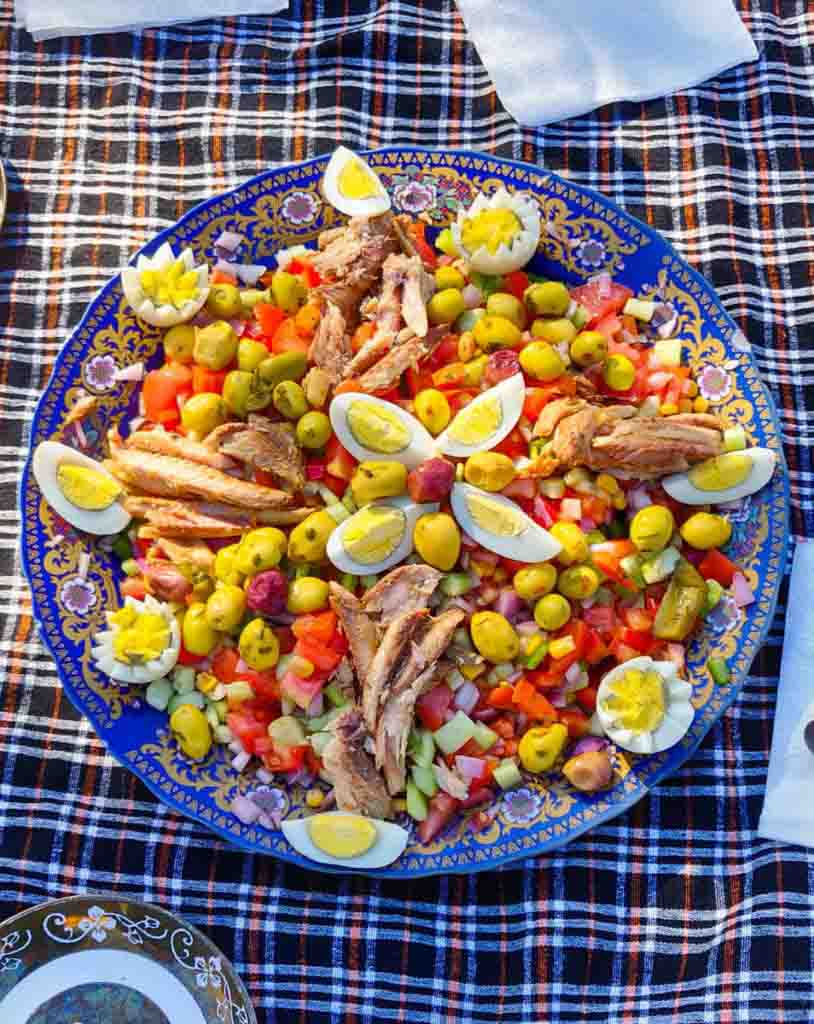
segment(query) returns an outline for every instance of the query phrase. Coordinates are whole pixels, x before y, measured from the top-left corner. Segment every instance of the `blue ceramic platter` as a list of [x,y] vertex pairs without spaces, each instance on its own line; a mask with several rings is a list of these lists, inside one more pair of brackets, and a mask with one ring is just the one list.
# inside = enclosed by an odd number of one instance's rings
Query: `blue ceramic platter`
[[[434,232],[449,224],[479,191],[490,192],[501,186],[533,195],[540,205],[544,229],[532,270],[577,284],[604,270],[634,290],[673,304],[678,316],[678,332],[702,394],[730,426],[742,425],[751,443],[775,450],[780,466],[764,491],[728,509],[735,529],[728,550],[755,589],[757,600],[744,609],[725,597],[689,650],[688,675],[694,687],[695,720],[681,744],[656,756],[618,760],[614,788],[592,796],[577,792],[560,778],[538,779],[502,796],[491,827],[476,833],[461,819],[428,846],[413,840],[399,861],[377,874],[398,878],[487,869],[552,850],[627,809],[689,758],[713,723],[734,700],[771,624],[786,555],[788,490],[777,417],[769,394],[760,380],[746,339],[725,311],[712,288],[653,231],[598,194],[535,167],[475,153],[392,148],[369,154],[398,210],[425,217]],[[229,809],[233,796],[255,784],[239,778],[221,749],[194,767],[181,756],[167,730],[167,717],[144,705],[137,689],[123,689],[96,670],[90,658],[91,643],[106,608],[117,604],[119,575],[116,561],[99,545],[61,521],[42,500],[31,473],[29,457],[21,478],[22,556],[41,636],[54,658],[66,692],[121,763],[134,772],[162,801],[241,847],[311,867],[278,832],[241,824]],[[106,429],[135,412],[134,386],[114,381],[115,370],[140,360],[156,365],[160,333],[139,323],[125,303],[118,275],[104,287],[61,352],[32,422],[31,449],[47,438],[76,444],[74,427],[62,427],[68,411],[81,394],[98,395],[98,408],[83,427],[94,452],[99,455]],[[314,243],[318,233],[343,221],[321,198],[319,184],[327,158],[265,172],[231,192],[206,200],[143,249],[150,255],[166,240],[177,250],[191,246],[197,260],[215,260],[213,241],[227,228],[246,237],[243,260],[272,265],[274,252],[285,245]],[[303,814],[304,793],[277,787],[275,794],[281,812]],[[727,659],[732,679],[723,686],[714,684],[704,666],[710,656]],[[82,551],[90,553],[90,571],[81,579],[77,569]]]

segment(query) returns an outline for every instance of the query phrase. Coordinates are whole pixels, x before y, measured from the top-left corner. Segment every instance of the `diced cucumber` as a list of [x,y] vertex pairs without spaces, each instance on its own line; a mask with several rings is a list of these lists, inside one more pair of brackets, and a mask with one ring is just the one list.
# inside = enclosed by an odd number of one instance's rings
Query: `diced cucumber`
[[468,651],[474,650],[468,630],[459,628],[453,634],[453,643],[458,647]]
[[342,708],[333,708],[322,715],[307,720],[306,727],[309,732],[318,732],[327,730],[331,724],[342,712]]
[[720,583],[713,579],[706,579],[706,588],[707,591],[705,604],[701,614],[705,616],[715,608],[723,596],[724,590]]
[[522,783],[522,776],[515,761],[509,758],[501,761],[493,771],[493,777],[500,787],[504,790],[508,790],[514,788]]
[[577,304],[576,308],[570,317],[571,321],[578,330],[582,329],[586,325],[590,318],[590,313],[586,307],[581,304]]
[[378,575],[374,574],[369,574],[361,577],[361,583],[365,590],[372,588],[378,581]]
[[171,716],[178,707],[185,705],[190,704],[202,710],[205,706],[206,702],[204,697],[198,690],[193,692],[181,694],[176,693],[170,699],[167,705],[167,713]]
[[486,310],[482,308],[466,310],[457,318],[454,325],[456,333],[462,333],[466,331],[472,331],[475,325],[485,314]]
[[352,591],[355,589],[358,581],[358,577],[349,573],[343,573],[340,579],[340,584],[346,589]]
[[438,792],[438,786],[431,766],[414,764],[411,770],[412,779],[417,788],[428,797],[432,797]]
[[468,573],[450,573],[443,578],[440,584],[440,589],[447,597],[457,597],[465,594],[472,589],[473,585],[472,579]]
[[642,576],[641,567],[643,559],[637,554],[631,554],[620,559],[620,565],[626,576],[640,587],[644,586],[644,577]]
[[676,338],[670,339],[661,339],[655,342],[653,349],[653,355],[660,365],[666,367],[677,367],[681,365],[682,359],[682,343],[680,339]]
[[133,551],[131,543],[127,532],[123,532],[116,537],[112,544],[112,552],[122,563],[132,558]]
[[255,694],[249,682],[244,680],[238,680],[230,684],[225,684],[226,697],[230,705],[234,705],[254,698]]
[[205,715],[210,725],[213,730],[220,725],[220,721],[217,710],[213,703],[209,702],[205,709]]
[[457,691],[467,681],[460,671],[456,668],[451,671],[447,676],[445,680],[447,684],[453,691]]
[[564,497],[566,488],[563,480],[559,478],[551,478],[540,481],[539,490],[543,496],[552,500],[558,500]]
[[623,309],[623,313],[643,322],[650,322],[654,314],[656,306],[655,302],[648,300],[642,300],[634,298],[629,298]]
[[195,690],[195,685],[196,673],[194,668],[183,666],[178,666],[173,670],[172,682],[175,692],[179,694],[188,693]]
[[300,721],[293,717],[284,715],[271,722],[268,727],[268,734],[275,744],[284,747],[300,746],[306,742],[306,736],[305,731]]
[[342,708],[348,704],[348,699],[340,687],[335,681],[324,686],[323,693],[330,703],[336,708]]
[[226,699],[220,699],[212,703],[221,724],[225,723],[228,710],[228,705]]
[[475,724],[464,712],[458,710],[451,720],[446,723],[433,733],[433,737],[437,745],[445,755],[453,754],[466,744],[474,736]]
[[408,745],[408,756],[417,764],[429,768],[434,760],[436,744],[432,734],[429,730],[413,729],[410,735]]
[[494,275],[488,275],[475,271],[470,274],[471,283],[480,290],[485,300],[493,293],[501,290],[503,283],[502,277]]
[[413,782],[408,782],[406,788],[406,798],[407,812],[413,820],[421,822],[425,820],[428,814],[428,805],[426,797]]
[[220,724],[214,728],[213,733],[216,742],[223,744],[227,744],[233,741],[233,734],[230,728],[226,725]]
[[498,741],[498,734],[493,731],[484,723],[480,722],[476,722],[473,737],[475,741],[481,749],[485,751],[491,748]]
[[641,574],[646,584],[653,584],[667,579],[674,571],[680,559],[680,552],[673,547],[669,547],[658,554],[643,561],[640,567]]
[[338,525],[350,518],[351,514],[345,506],[333,495],[335,503],[329,505],[327,501],[325,510],[334,520]]
[[745,431],[742,426],[738,426],[725,429],[723,434],[724,450],[727,452],[731,452],[743,450],[747,448],[747,440]]
[[162,711],[166,710],[168,704],[174,693],[173,687],[167,678],[161,678],[150,683],[145,690],[145,698],[148,704],[157,710]]
[[359,509],[354,499],[350,488],[347,488],[342,499],[342,503],[350,514],[354,514]]
[[326,747],[333,737],[333,733],[323,732],[319,732],[310,736],[309,741],[314,752],[319,757],[321,757]]

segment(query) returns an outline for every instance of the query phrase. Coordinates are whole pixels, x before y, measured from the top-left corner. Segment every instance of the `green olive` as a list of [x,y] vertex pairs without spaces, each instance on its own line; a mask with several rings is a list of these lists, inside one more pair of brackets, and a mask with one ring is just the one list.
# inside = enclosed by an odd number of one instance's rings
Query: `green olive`
[[357,465],[350,483],[350,491],[356,505],[360,507],[383,498],[395,497],[404,493],[407,488],[407,468],[402,463],[391,461],[364,461]]
[[518,595],[523,599],[529,601],[535,600],[553,591],[557,578],[556,568],[549,563],[540,563],[535,565],[531,565],[518,571],[513,578],[513,586]]
[[286,535],[280,530],[274,527],[263,527],[251,531],[245,535],[240,544],[234,560],[234,569],[246,576],[253,576],[263,571],[277,566],[286,550],[287,542]]
[[657,552],[662,550],[669,544],[675,529],[675,523],[673,515],[669,508],[662,505],[652,504],[641,509],[636,513],[631,522],[629,532],[631,540],[638,550],[642,552]]
[[728,520],[722,515],[705,512],[698,512],[685,521],[681,527],[680,532],[683,539],[690,545],[699,550],[706,550],[723,546],[728,542],[732,534],[732,527]]
[[603,367],[603,376],[608,387],[617,391],[626,391],[631,388],[635,380],[636,370],[635,366],[627,356],[620,354],[614,354],[609,357]]
[[216,580],[228,584],[240,584],[243,580],[243,574],[236,569],[236,558],[240,547],[240,543],[234,543],[220,549],[215,556],[213,570]]
[[584,367],[604,361],[608,352],[608,343],[606,337],[599,332],[590,330],[578,333],[570,345],[570,354],[572,359],[577,365]]
[[487,314],[477,321],[473,329],[473,334],[476,344],[486,351],[501,348],[518,348],[522,342],[522,334],[518,327],[510,320],[504,317]]
[[212,316],[223,320],[233,318],[241,314],[242,310],[241,296],[239,290],[236,286],[224,283],[212,286],[209,293],[206,304],[206,309]]
[[565,365],[559,353],[548,343],[541,341],[537,341],[529,344],[522,349],[519,356],[520,365],[525,372],[538,380],[549,381],[556,379],[565,371]]
[[295,275],[282,271],[276,271],[272,278],[271,291],[275,303],[287,314],[294,314],[305,301],[307,294],[307,290],[301,279]]
[[280,414],[291,420],[298,420],[308,412],[308,404],[302,387],[294,381],[286,380],[278,384],[273,391],[273,402],[275,407]]
[[279,642],[275,633],[260,617],[248,623],[242,631],[239,640],[239,652],[244,661],[253,669],[257,671],[264,671],[272,668],[276,665],[279,658]]
[[540,319],[534,320],[531,325],[530,332],[533,337],[555,345],[562,342],[571,343],[577,334],[577,329],[571,321],[565,318],[559,318],[550,320]]
[[522,331],[525,327],[527,322],[526,311],[523,303],[512,294],[501,292],[495,292],[488,297],[486,307],[488,315],[502,317],[509,320]]
[[451,265],[438,268],[435,272],[435,282],[438,290],[453,289],[461,290],[465,285],[465,279],[462,273]]
[[600,584],[600,576],[593,567],[586,565],[576,565],[563,570],[559,577],[557,585],[560,592],[567,598],[578,600],[584,600],[591,597],[597,590]]
[[212,747],[212,734],[210,725],[205,714],[197,707],[191,704],[182,704],[174,711],[169,720],[170,728],[184,754],[194,760],[201,760],[206,757]]
[[427,305],[427,312],[429,321],[434,324],[452,323],[463,313],[466,307],[462,292],[456,288],[446,288],[434,294]]
[[238,338],[230,324],[225,321],[221,320],[197,329],[194,350],[194,358],[196,363],[216,371],[225,368],[235,357],[238,345]]
[[327,582],[317,577],[303,576],[291,581],[289,585],[287,601],[287,611],[293,614],[309,614],[326,608],[328,604],[329,588]]
[[563,283],[554,281],[533,283],[526,290],[524,294],[524,300],[530,312],[535,316],[549,316],[562,317],[568,309],[571,301],[570,295],[567,288]]
[[266,360],[269,354],[267,348],[263,343],[247,337],[240,339],[237,352],[238,367],[241,371],[252,372],[258,368],[260,364]]
[[561,594],[550,593],[538,599],[534,611],[534,619],[538,626],[547,631],[552,631],[560,628],[568,622],[571,616],[571,607],[568,601]]
[[212,628],[206,618],[206,607],[203,603],[197,602],[189,605],[184,615],[182,629],[183,647],[193,655],[206,656],[215,648],[220,641],[220,633]]
[[165,335],[163,341],[166,358],[180,363],[187,364],[192,363],[195,340],[195,328],[189,324],[180,324],[169,329]]
[[221,396],[210,392],[201,392],[190,397],[184,404],[181,410],[181,421],[184,428],[188,433],[194,433],[199,439],[204,437],[227,420],[227,408]]
[[242,418],[246,417],[248,409],[248,397],[251,390],[253,374],[240,370],[233,370],[226,375],[223,387],[223,398],[230,412]]
[[257,371],[262,380],[270,386],[272,390],[280,383],[287,380],[298,381],[304,376],[308,367],[307,356],[302,352],[288,352],[264,359],[258,367]]
[[297,443],[302,447],[309,449],[318,449],[323,447],[331,437],[332,431],[330,420],[326,414],[316,411],[309,411],[297,421],[296,432]]
[[271,298],[270,291],[262,291],[258,289],[247,289],[240,292],[241,307],[241,311],[244,316],[249,316],[253,311],[255,306],[260,302],[270,302]]
[[232,584],[225,584],[217,587],[207,600],[206,607],[206,620],[211,627],[222,632],[228,632],[236,628],[242,620],[246,606],[246,596],[244,590],[239,586]]

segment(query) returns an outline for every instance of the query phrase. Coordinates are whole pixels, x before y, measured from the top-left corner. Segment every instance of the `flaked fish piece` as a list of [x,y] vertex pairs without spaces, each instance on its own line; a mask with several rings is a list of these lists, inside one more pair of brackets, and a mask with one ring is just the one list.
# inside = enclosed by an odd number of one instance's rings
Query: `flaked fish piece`
[[413,337],[394,347],[381,359],[362,375],[358,382],[363,391],[370,392],[390,389],[399,381],[403,373],[410,368],[416,368],[421,360],[430,354],[448,330],[450,325],[442,325],[444,330],[431,332],[425,338]]
[[262,510],[255,513],[254,517],[257,523],[263,525],[283,526],[296,525],[308,517],[317,508],[304,506],[299,508]]
[[425,271],[420,260],[417,257],[411,260],[406,272],[402,293],[402,316],[406,324],[418,337],[425,337],[429,329],[426,306],[435,291],[435,281],[433,276]]
[[[228,506],[218,507],[199,502],[186,502],[131,495],[127,495],[122,500],[124,507],[134,518],[144,519],[151,529],[143,535],[149,537],[193,539],[220,539],[240,536],[252,526],[251,516]],[[221,515],[221,508],[227,513]]]
[[364,595],[362,604],[366,612],[380,617],[381,622],[386,624],[397,615],[424,609],[428,606],[431,597],[443,577],[443,573],[425,564],[409,564],[397,567],[382,578]]
[[558,425],[563,419],[588,407],[588,403],[579,397],[564,397],[548,402],[540,412],[533,429],[533,437],[550,437]]
[[294,491],[301,491],[304,484],[304,466],[302,450],[296,443],[294,429],[291,424],[273,422],[266,417],[251,415],[247,423],[238,422],[224,424],[216,428],[207,439],[206,444],[232,459],[256,469],[271,473]]
[[172,456],[225,471],[237,468],[237,462],[206,444],[177,434],[172,434],[161,428],[148,430],[139,430],[130,435],[124,443],[126,447],[156,454]]
[[346,327],[346,317],[338,304],[330,298],[326,297],[321,318],[308,352],[308,359],[328,375],[332,385],[336,385],[343,377],[353,357],[353,351]]
[[194,569],[210,573],[214,564],[215,554],[207,544],[198,539],[172,539],[163,536],[155,545],[158,551],[174,564],[180,566],[190,566]]
[[111,456],[116,475],[134,489],[157,496],[177,499],[201,498],[253,510],[290,507],[293,501],[291,496],[282,491],[235,478],[209,466],[191,462],[185,459],[132,449],[122,444],[117,432],[111,430],[109,437]]
[[360,601],[349,591],[336,582],[329,582],[330,604],[337,616],[349,643],[352,662],[361,687],[371,669],[378,643],[378,634],[372,618],[365,612]]
[[368,671],[360,676],[362,691],[362,707],[364,718],[371,735],[375,735],[382,700],[385,695],[388,684],[400,666],[401,662],[410,652],[410,643],[426,616],[424,611],[413,611],[397,616],[387,627]]
[[393,806],[382,777],[377,770],[373,759],[366,749],[368,735],[359,706],[353,705],[341,713],[333,723],[333,736],[324,749],[322,756],[323,768],[333,784],[338,809],[345,811],[382,819],[392,818]]
[[341,661],[332,675],[329,679],[329,684],[334,684],[339,691],[349,703],[355,703],[358,699],[355,673],[349,657],[345,656]]

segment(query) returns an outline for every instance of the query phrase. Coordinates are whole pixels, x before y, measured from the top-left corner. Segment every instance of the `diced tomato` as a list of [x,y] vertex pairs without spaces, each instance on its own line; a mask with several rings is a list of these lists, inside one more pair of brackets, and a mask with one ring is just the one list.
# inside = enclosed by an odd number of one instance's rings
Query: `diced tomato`
[[328,473],[323,478],[321,482],[331,490],[336,496],[341,498],[344,494],[347,488],[347,481],[341,478]]
[[561,724],[565,725],[568,731],[569,737],[576,739],[585,736],[590,730],[590,720],[583,710],[575,708],[560,709],[558,713],[558,718]]
[[278,329],[286,318],[284,311],[277,306],[267,303],[257,303],[254,307],[254,315],[264,335],[273,338]]
[[334,670],[342,659],[342,654],[336,652],[330,648],[314,643],[310,643],[303,638],[299,638],[294,649],[294,653],[308,660],[319,670],[330,672]]
[[591,547],[591,553],[592,557],[598,552],[605,553],[614,557],[617,561],[627,556],[636,552],[636,548],[633,542],[627,539],[604,541]]
[[280,682],[280,690],[282,695],[292,700],[301,708],[305,710],[309,707],[314,698],[321,693],[327,674],[322,672],[315,672],[307,678],[298,677],[293,671],[287,671]]
[[390,402],[397,403],[402,401],[401,393],[397,385],[395,387],[387,389],[379,390],[373,392],[376,396]]
[[120,585],[120,589],[123,596],[128,596],[136,598],[138,600],[143,600],[146,595],[146,586],[143,577],[139,576],[127,577]]
[[428,242],[425,237],[426,225],[423,221],[415,220],[408,225],[406,230],[419,256],[426,268],[430,269],[434,269],[437,264],[437,255],[434,249]]
[[405,376],[408,392],[413,398],[422,390],[432,387],[432,376],[431,372],[424,370],[418,370],[411,367],[407,369]]
[[237,280],[235,276],[219,269],[215,269],[210,274],[209,281],[211,285],[224,284],[237,285]]
[[590,317],[587,326],[591,328],[600,320],[609,314],[619,312],[633,293],[629,288],[614,282],[602,284],[598,281],[594,281],[570,290],[571,298],[586,308]]
[[536,689],[527,679],[523,678],[515,684],[513,696],[513,703],[530,717],[539,720],[556,721],[557,712],[547,699],[541,694]]
[[505,487],[501,492],[504,496],[515,499],[524,499],[528,501],[532,501],[536,493],[536,481],[531,478],[525,477],[518,477]]
[[598,687],[594,686],[589,686],[583,688],[575,693],[575,699],[584,712],[589,715],[593,714],[596,708]]
[[610,652],[597,630],[589,627],[587,633],[585,644],[583,651],[583,659],[590,665],[598,664],[608,656]]
[[625,576],[620,564],[619,558],[604,550],[591,550],[591,558],[594,565],[598,569],[611,580],[620,584],[628,589],[635,591],[637,588],[634,583]]
[[310,263],[310,262],[304,259],[292,259],[286,267],[286,272],[304,277],[307,287],[312,288],[317,287],[322,280],[320,275]]
[[511,432],[500,444],[494,446],[492,450],[506,455],[511,458],[523,457],[528,455],[528,445],[519,429],[515,428]]
[[706,579],[712,579],[718,582],[722,587],[728,587],[732,584],[735,573],[739,571],[738,566],[717,549],[710,549],[698,567],[700,574]]
[[227,647],[221,647],[212,660],[211,670],[213,675],[221,682],[225,684],[234,682],[237,678],[237,666],[240,660],[240,656],[237,648]]
[[563,677],[561,673],[548,670],[538,669],[525,672],[525,676],[534,687],[539,690],[557,689],[562,685]]
[[419,825],[418,834],[422,843],[426,844],[431,842],[449,822],[460,806],[460,802],[441,790],[430,800],[427,817]]
[[255,670],[247,669],[242,672],[237,673],[236,679],[248,682],[257,697],[266,701],[278,702],[281,694],[279,683],[273,671],[261,672]]
[[330,645],[336,631],[337,623],[337,615],[331,610],[319,613],[301,615],[293,623],[292,630],[296,638],[304,640],[309,643]]
[[143,380],[142,391],[146,417],[154,422],[162,422],[159,418],[165,412],[170,411],[177,416],[178,412],[177,398],[179,390],[179,381],[174,372],[166,366],[159,369],[148,372]]
[[434,731],[440,728],[445,723],[445,714],[452,702],[453,696],[452,690],[444,684],[440,684],[422,696],[416,703],[416,713],[424,727]]
[[193,368],[192,389],[194,393],[210,393],[221,394],[223,390],[223,386],[228,370],[215,371],[196,364]]
[[255,753],[262,749],[267,748],[268,734],[268,726],[278,715],[279,710],[277,706],[266,704],[259,700],[249,700],[240,704],[238,708],[227,713],[226,720],[231,730],[247,752]]
[[582,494],[580,497],[583,515],[593,519],[595,523],[603,523],[606,519],[609,507],[608,503],[598,496]]
[[610,645],[611,652],[619,664],[640,656],[640,652],[618,639]]
[[540,495],[535,498],[532,515],[535,521],[545,529],[549,529],[560,517],[560,501],[546,498]]
[[531,421],[535,421],[544,407],[550,402],[558,398],[573,396],[576,392],[576,382],[574,377],[566,374],[543,386],[527,386],[526,391],[526,397],[522,414]]
[[345,481],[350,481],[357,465],[357,460],[343,446],[334,433],[327,442],[325,453],[327,472],[332,476],[337,477]]
[[359,379],[355,378],[347,378],[335,387],[333,392],[335,396],[341,394],[349,392],[357,392],[365,390],[361,386]]
[[281,323],[273,337],[271,349],[274,354],[282,354],[288,352],[299,352],[307,354],[311,344],[310,339],[302,337],[298,330],[294,318],[288,318]]
[[450,363],[458,361],[458,336],[453,334],[449,334],[444,337],[431,354],[425,361],[425,366],[430,370],[434,371]]
[[303,768],[307,753],[311,749],[309,744],[288,747],[273,744],[271,750],[263,755],[262,759],[266,768],[270,771],[278,773],[293,773]]
[[513,705],[513,687],[505,683],[501,683],[489,692],[486,703],[491,707],[499,709],[511,709]]
[[638,608],[626,608],[621,611],[621,615],[629,629],[645,632],[649,632],[653,624],[653,615],[644,609]]
[[616,624],[616,615],[613,609],[610,605],[601,605],[595,604],[591,608],[583,610],[583,618],[586,623],[595,630],[605,632],[609,632],[613,630]]
[[155,418],[155,422],[161,424],[166,430],[173,431],[181,422],[180,411],[177,407],[174,409],[168,409],[158,414]]
[[517,298],[522,301],[525,290],[529,287],[529,279],[526,273],[520,270],[515,270],[503,276],[503,290],[513,295]]
[[569,654],[557,659],[549,657],[546,664],[546,670],[557,676],[561,679],[572,665],[583,659],[589,629],[583,620],[572,620],[557,633],[557,637],[563,638],[569,636],[574,640],[574,648]]
[[624,645],[631,647],[636,651],[643,654],[649,654],[658,642],[649,632],[644,632],[624,627],[619,632],[619,641]]
[[622,321],[613,313],[602,318],[594,325],[593,329],[602,334],[609,339],[615,338],[622,328]]

